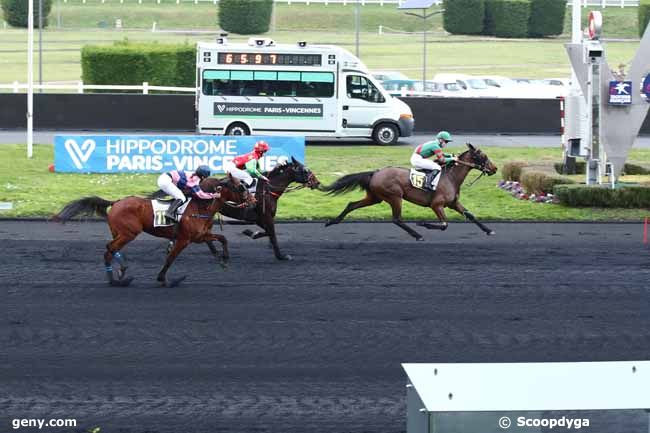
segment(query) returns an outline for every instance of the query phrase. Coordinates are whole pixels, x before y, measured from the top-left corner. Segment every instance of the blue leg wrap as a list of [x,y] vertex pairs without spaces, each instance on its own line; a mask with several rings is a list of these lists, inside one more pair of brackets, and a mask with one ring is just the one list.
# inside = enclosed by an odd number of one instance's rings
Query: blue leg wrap
[[112,273],[113,269],[113,267],[109,265],[110,266],[106,266],[105,268],[107,273]]
[[118,251],[113,254],[113,258],[119,262],[121,263],[123,258],[122,254]]

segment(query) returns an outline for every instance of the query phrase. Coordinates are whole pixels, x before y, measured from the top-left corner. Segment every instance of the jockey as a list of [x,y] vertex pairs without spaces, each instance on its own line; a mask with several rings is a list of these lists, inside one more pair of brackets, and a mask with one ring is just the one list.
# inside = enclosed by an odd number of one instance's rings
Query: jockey
[[257,141],[254,146],[253,151],[246,154],[240,155],[235,157],[232,162],[228,162],[224,164],[224,170],[240,180],[249,188],[253,185],[253,178],[258,178],[268,182],[268,179],[261,173],[259,165],[259,160],[270,148],[268,144],[264,141]]
[[[430,181],[431,189],[435,190],[440,177],[441,165],[445,165],[450,164],[458,160],[456,156],[447,153],[443,153],[443,149],[447,143],[451,142],[452,138],[450,133],[446,131],[440,131],[436,136],[435,140],[423,143],[416,147],[410,159],[411,165],[416,168],[425,170],[431,173],[426,177]],[[434,160],[426,159],[433,156]]]
[[173,170],[160,175],[157,183],[159,188],[171,196],[175,199],[170,205],[165,215],[171,219],[175,219],[177,209],[183,205],[187,200],[187,196],[191,196],[200,199],[211,199],[220,197],[220,193],[207,193],[200,188],[200,182],[210,176],[210,170],[206,165],[201,165],[193,172]]

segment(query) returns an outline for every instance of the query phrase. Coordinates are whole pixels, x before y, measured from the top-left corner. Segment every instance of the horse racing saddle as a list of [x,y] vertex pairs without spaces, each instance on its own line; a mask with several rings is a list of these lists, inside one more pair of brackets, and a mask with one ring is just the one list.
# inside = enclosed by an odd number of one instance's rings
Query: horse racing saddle
[[440,170],[428,170],[412,168],[411,167],[409,177],[411,184],[413,187],[427,191],[435,191],[434,184],[435,178],[440,174]]

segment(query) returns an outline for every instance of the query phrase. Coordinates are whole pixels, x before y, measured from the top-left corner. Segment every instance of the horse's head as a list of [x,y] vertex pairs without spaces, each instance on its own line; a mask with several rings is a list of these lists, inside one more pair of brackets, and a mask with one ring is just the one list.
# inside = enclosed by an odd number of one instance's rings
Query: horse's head
[[470,143],[467,143],[468,151],[461,154],[460,159],[464,161],[475,165],[477,169],[489,175],[490,176],[495,174],[498,170],[496,165],[489,159],[487,155],[478,148],[474,146]]
[[292,156],[290,162],[285,160],[285,161],[279,163],[274,170],[278,170],[279,173],[285,173],[288,177],[289,182],[294,182],[306,185],[310,188],[313,189],[317,188],[321,183],[310,169],[297,160]]

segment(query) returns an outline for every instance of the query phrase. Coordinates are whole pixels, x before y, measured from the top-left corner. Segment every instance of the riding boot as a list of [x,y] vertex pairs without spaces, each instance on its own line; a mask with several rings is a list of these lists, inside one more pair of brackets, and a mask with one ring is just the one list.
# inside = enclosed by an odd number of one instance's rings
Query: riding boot
[[427,185],[430,190],[435,191],[437,185],[436,182],[436,178],[439,174],[441,170],[435,169],[434,169],[427,174]]
[[170,205],[166,213],[166,217],[167,217],[172,220],[176,220],[176,213],[178,209],[185,201],[183,200],[175,199]]

